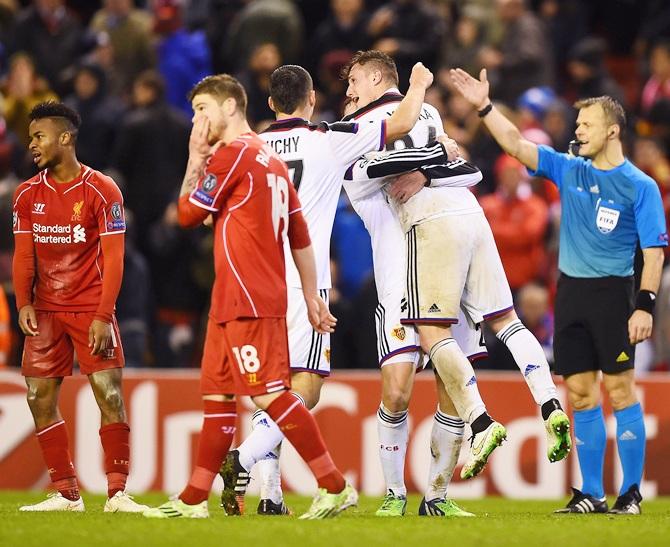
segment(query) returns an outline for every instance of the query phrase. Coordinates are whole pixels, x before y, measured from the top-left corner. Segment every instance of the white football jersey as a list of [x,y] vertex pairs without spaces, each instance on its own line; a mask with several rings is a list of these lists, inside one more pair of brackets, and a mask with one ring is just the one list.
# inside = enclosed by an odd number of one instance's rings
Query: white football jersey
[[[467,187],[430,187],[422,189],[404,204],[393,204],[405,232],[412,226],[430,219],[451,214],[464,214],[481,210],[475,197]],[[386,147],[393,149],[423,147],[444,133],[442,121],[438,111],[431,105],[424,103],[417,122],[408,135]],[[364,121],[385,119],[391,116],[402,99],[398,89],[390,89],[383,96],[349,116],[344,120]],[[355,181],[345,181],[344,186],[353,207],[367,225],[373,222],[365,217],[373,207],[363,206],[362,201],[369,199],[381,191],[383,180],[373,179],[367,182]],[[377,197],[373,201],[379,205],[382,201]]]
[[[385,121],[381,119],[358,121],[314,124],[299,117],[276,121],[260,135],[287,164],[292,181],[297,191],[302,207],[302,212],[308,226],[316,261],[318,289],[331,289],[330,262],[330,239],[337,205],[345,172],[348,167],[365,153],[382,150],[385,140]],[[287,285],[294,287],[301,287],[300,279],[287,243],[285,251],[287,270]]]

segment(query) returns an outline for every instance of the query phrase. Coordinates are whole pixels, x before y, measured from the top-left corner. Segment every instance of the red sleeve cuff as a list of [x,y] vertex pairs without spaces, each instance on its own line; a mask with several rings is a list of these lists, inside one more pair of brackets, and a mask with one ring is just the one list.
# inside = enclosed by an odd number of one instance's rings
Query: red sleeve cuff
[[186,228],[193,228],[199,226],[210,213],[210,212],[196,205],[190,201],[190,194],[186,194],[181,196],[180,197],[178,203],[178,222],[181,227]]
[[99,320],[106,323],[112,323],[112,319],[113,315],[112,313],[109,313],[97,311],[94,315],[94,319]]

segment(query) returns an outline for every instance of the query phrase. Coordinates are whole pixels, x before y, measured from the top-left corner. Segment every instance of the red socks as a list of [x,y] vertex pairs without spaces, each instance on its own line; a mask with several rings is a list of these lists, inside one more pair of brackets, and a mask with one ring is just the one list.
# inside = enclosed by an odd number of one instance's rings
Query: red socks
[[130,455],[129,442],[129,434],[130,430],[127,423],[113,423],[101,427],[99,432],[104,453],[104,464],[108,482],[108,498],[115,496],[116,492],[125,490],[127,477],[129,473],[129,459]]
[[57,490],[66,498],[72,501],[79,499],[80,495],[74,468],[70,454],[68,438],[65,422],[61,420],[40,430],[36,433],[51,480]]
[[314,418],[310,412],[287,390],[269,405],[266,411],[307,464],[315,476],[319,487],[324,488],[330,493],[339,493],[345,488],[344,478],[335,465],[326,447]]
[[235,425],[237,414],[235,401],[225,402],[204,400],[204,416],[202,429],[198,445],[196,464],[188,484],[179,497],[185,504],[192,505],[200,503],[208,498],[214,479],[231,445],[235,431]]

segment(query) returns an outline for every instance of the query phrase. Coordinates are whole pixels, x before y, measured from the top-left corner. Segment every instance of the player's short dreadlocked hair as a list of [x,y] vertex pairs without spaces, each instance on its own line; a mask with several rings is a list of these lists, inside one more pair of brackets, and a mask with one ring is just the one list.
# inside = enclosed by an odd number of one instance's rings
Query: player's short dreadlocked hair
[[208,76],[199,81],[192,89],[188,96],[189,101],[193,100],[195,96],[202,94],[207,94],[213,96],[219,104],[229,98],[234,98],[242,115],[246,114],[247,102],[247,96],[244,88],[236,78],[227,74],[217,74]]
[[383,52],[376,50],[359,51],[359,49],[353,56],[349,62],[342,68],[341,75],[342,79],[347,80],[352,67],[357,64],[364,66],[368,65],[374,69],[380,70],[385,81],[389,82],[395,86],[399,85],[399,79],[396,65],[393,59]]
[[76,111],[62,103],[54,101],[48,101],[37,104],[29,114],[29,119],[32,121],[47,118],[56,118],[61,120],[64,124],[66,130],[76,136],[78,130],[81,124],[81,119],[79,115]]
[[595,104],[600,104],[609,123],[619,125],[620,131],[622,135],[626,127],[626,115],[623,106],[615,99],[606,95],[604,96],[594,97],[582,99],[573,104],[576,109],[580,109],[591,106]]
[[283,65],[272,72],[270,79],[269,90],[275,109],[279,112],[286,114],[290,114],[306,102],[310,92],[313,88],[313,82],[311,76],[304,68],[297,65]]

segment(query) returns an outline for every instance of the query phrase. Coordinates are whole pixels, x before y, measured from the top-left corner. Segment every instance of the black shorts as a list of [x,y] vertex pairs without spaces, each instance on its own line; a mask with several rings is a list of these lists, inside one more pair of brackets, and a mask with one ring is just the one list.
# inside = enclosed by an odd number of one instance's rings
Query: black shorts
[[634,347],[629,343],[628,321],[633,311],[634,281],[633,277],[576,278],[561,274],[559,279],[555,304],[555,324],[554,343],[555,373],[566,376],[575,373],[600,370],[612,374],[634,368]]

